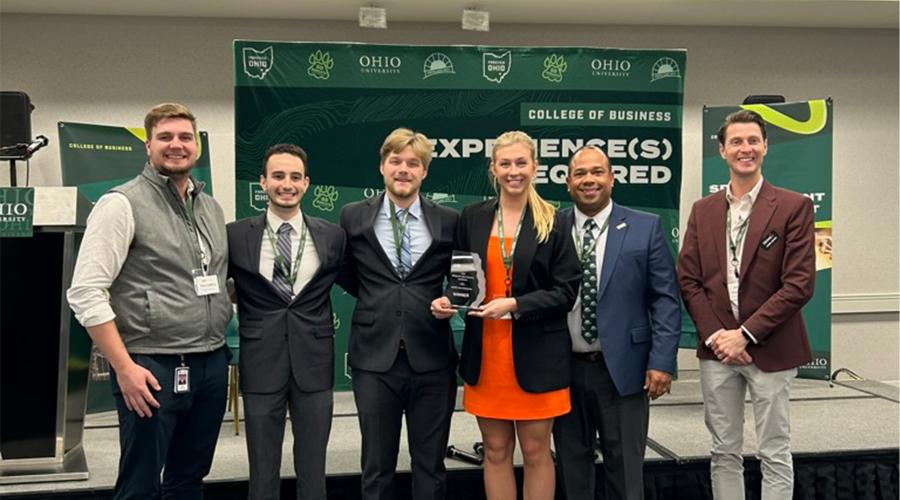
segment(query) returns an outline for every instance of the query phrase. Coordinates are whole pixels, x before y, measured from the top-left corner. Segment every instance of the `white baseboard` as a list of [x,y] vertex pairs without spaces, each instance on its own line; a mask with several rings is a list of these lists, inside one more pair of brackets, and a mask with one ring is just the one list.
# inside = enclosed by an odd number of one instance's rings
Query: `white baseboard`
[[854,314],[885,313],[900,312],[900,293],[864,293],[860,294],[837,294],[832,296],[832,314]]

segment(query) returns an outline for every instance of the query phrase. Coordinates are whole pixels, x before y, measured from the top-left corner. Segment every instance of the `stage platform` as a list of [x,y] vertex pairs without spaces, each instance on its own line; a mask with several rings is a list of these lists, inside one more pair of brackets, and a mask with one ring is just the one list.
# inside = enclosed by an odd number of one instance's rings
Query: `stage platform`
[[[858,498],[889,499],[898,497],[898,452],[900,445],[900,389],[897,382],[840,382],[830,386],[827,382],[797,379],[792,388],[792,429],[796,482],[795,498]],[[652,404],[645,471],[647,499],[710,498],[708,472],[710,439],[705,426],[697,371],[683,370],[669,395]],[[0,486],[1,497],[29,499],[46,498],[93,499],[109,498],[116,475],[118,451],[115,413],[88,415],[84,443],[91,478],[85,481],[8,485]],[[360,434],[351,393],[335,393],[335,412],[327,463],[329,499],[358,499]],[[246,498],[248,470],[246,449],[242,425],[240,435],[235,435],[232,415],[228,413],[223,423],[212,470],[207,479],[207,498]],[[448,498],[471,499],[483,498],[480,467],[448,458]],[[759,498],[759,465],[754,457],[755,445],[751,407],[748,403],[745,432],[747,499]],[[450,444],[469,452],[480,437],[474,417],[460,410],[453,415]],[[290,429],[288,425],[283,452],[283,498],[292,498],[293,478]],[[404,435],[398,465],[398,495],[408,499],[410,464]],[[522,462],[517,452],[516,465]]]

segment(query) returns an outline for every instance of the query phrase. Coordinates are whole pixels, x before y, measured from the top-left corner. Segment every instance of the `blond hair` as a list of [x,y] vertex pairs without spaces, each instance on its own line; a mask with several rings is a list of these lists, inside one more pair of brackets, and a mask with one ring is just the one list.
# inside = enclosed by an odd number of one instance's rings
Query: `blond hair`
[[189,109],[184,105],[177,103],[160,103],[152,108],[145,117],[144,124],[146,134],[148,141],[151,137],[153,128],[161,121],[165,119],[176,118],[186,119],[191,122],[194,133],[196,134],[196,119]]
[[380,154],[382,164],[391,153],[398,154],[403,151],[406,147],[411,147],[413,152],[422,163],[424,170],[427,170],[432,158],[434,147],[427,137],[421,133],[413,131],[407,128],[397,128],[390,133],[385,139],[381,147]]
[[[539,195],[532,180],[528,187],[528,204],[534,223],[534,228],[537,234],[538,242],[542,243],[547,241],[554,225],[556,208]],[[495,140],[492,152],[492,165],[496,160],[496,153],[497,149],[519,143],[525,144],[530,150],[535,167],[538,164],[536,142],[526,133],[521,131],[506,131]],[[495,190],[499,189],[497,182],[489,168],[488,172]]]

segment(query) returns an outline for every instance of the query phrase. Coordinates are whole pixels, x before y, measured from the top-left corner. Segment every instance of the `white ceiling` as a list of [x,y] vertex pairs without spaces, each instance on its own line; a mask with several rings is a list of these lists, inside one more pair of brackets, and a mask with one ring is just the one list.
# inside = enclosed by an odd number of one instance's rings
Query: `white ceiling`
[[135,1],[131,0],[0,0],[0,13],[55,14],[134,16],[247,18],[357,21],[359,6],[376,6],[386,8],[389,28],[392,22],[440,22],[459,23],[462,9],[471,8],[489,11],[492,26],[508,23],[551,24],[635,25],[739,26],[858,28],[898,28],[898,15],[900,0],[464,0],[228,0]]

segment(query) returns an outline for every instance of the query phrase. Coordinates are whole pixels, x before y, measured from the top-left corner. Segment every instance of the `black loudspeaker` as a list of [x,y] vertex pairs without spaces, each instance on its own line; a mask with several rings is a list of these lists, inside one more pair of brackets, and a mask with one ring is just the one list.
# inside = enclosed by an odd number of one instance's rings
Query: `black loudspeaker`
[[[29,144],[31,140],[31,113],[34,108],[27,94],[19,91],[0,91],[0,147],[14,146],[18,144]],[[26,145],[21,147],[3,151],[0,156],[11,156],[24,155]]]
[[760,104],[770,104],[785,103],[785,97],[780,95],[748,95],[742,103],[743,105]]

